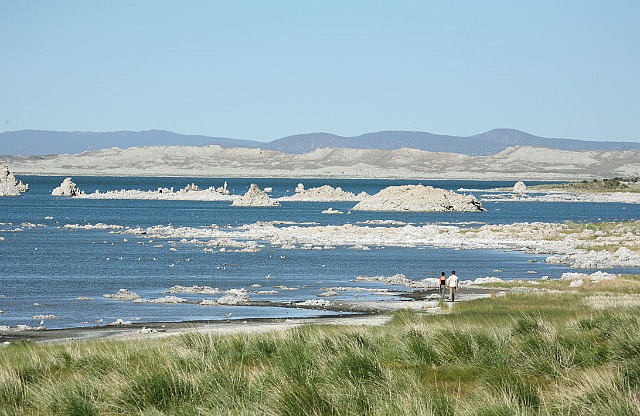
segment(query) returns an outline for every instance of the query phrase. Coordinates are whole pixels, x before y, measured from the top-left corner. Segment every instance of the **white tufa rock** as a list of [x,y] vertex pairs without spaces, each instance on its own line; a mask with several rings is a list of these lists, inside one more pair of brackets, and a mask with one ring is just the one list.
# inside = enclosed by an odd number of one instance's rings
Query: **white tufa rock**
[[246,289],[231,289],[226,291],[226,294],[217,300],[217,303],[221,305],[237,305],[246,303],[250,301],[248,294]]
[[521,181],[520,181],[516,183],[513,188],[513,192],[520,194],[522,194],[526,193],[527,189],[526,185]]
[[295,305],[299,306],[303,306],[322,307],[328,307],[332,305],[332,302],[328,300],[320,299],[311,299],[305,301],[299,302]]
[[124,289],[120,289],[117,293],[113,294],[106,294],[102,296],[105,298],[107,298],[111,299],[128,301],[138,299],[141,297],[136,293],[123,288]]
[[31,318],[35,319],[39,319],[41,320],[48,319],[58,319],[59,317],[55,315],[49,314],[47,315],[36,315]]
[[77,197],[88,199],[133,199],[156,200],[189,200],[212,201],[232,200],[238,196],[229,195],[226,181],[223,186],[219,187],[211,186],[206,189],[200,189],[196,184],[190,184],[183,188],[176,191],[172,188],[160,187],[155,191],[151,190],[146,191],[133,189],[125,189],[101,192],[97,189],[94,193],[77,195]]
[[317,294],[318,297],[333,297],[338,296],[338,293],[334,291],[328,291],[324,292]]
[[473,285],[477,284],[496,283],[503,283],[504,281],[503,279],[495,277],[486,277],[482,278],[476,278],[472,283]]
[[569,287],[575,288],[573,287],[579,287],[583,285],[584,283],[585,282],[581,279],[577,279],[570,282]]
[[125,326],[132,325],[132,322],[130,321],[125,321],[119,318],[114,321],[106,324],[109,326]]
[[305,189],[303,184],[299,183],[295,189],[295,194],[279,198],[282,201],[308,201],[321,202],[344,201],[359,201],[369,196],[367,193],[363,192],[357,195],[351,192],[344,191],[339,187],[334,188],[328,185],[324,185],[320,187]]
[[415,282],[413,286],[416,287],[422,287],[427,288],[437,286],[439,285],[439,278],[425,278],[423,279]]
[[562,274],[560,280],[578,280],[578,279],[595,281],[610,280],[615,279],[617,276],[614,274],[598,271],[590,275],[582,273],[568,272]]
[[65,224],[64,227],[66,229],[70,229],[75,230],[79,229],[86,230],[118,230],[126,228],[119,225],[110,224],[98,223],[96,224],[86,224],[82,225],[78,224]]
[[381,211],[403,211],[426,212],[472,212],[485,211],[482,207],[480,202],[472,195],[464,195],[452,191],[421,185],[405,185],[401,186],[390,186],[380,191],[375,195],[367,197],[354,206],[352,210]]
[[280,206],[280,203],[276,200],[269,197],[266,192],[260,190],[256,184],[251,184],[249,190],[240,198],[236,199],[232,202],[232,206],[249,206],[253,207],[260,206]]
[[177,285],[170,288],[166,293],[177,293],[200,294],[220,294],[223,292],[219,288],[215,288],[207,286],[202,286],[194,285],[190,287]]
[[71,177],[66,177],[63,181],[59,187],[54,188],[50,195],[55,196],[59,196],[72,197],[82,195],[85,193],[79,190],[74,182],[73,182]]
[[360,275],[356,277],[355,282],[361,282],[363,281],[368,282],[382,282],[391,285],[400,285],[409,286],[413,281],[409,279],[403,274],[398,274],[391,276],[377,276],[371,277]]
[[150,300],[141,298],[138,298],[133,301],[136,303],[144,303],[171,304],[188,303],[189,301],[183,298],[177,297],[172,295],[170,296],[166,296]]
[[19,196],[23,192],[28,192],[28,184],[24,184],[20,181],[17,180],[12,172],[10,172],[7,165],[0,165],[0,196]]
[[626,247],[622,247],[613,253],[606,250],[596,251],[581,251],[574,253],[564,255],[560,254],[550,256],[545,259],[545,262],[553,264],[569,264],[575,268],[602,268],[625,267],[636,267],[640,262],[640,252],[635,252]]

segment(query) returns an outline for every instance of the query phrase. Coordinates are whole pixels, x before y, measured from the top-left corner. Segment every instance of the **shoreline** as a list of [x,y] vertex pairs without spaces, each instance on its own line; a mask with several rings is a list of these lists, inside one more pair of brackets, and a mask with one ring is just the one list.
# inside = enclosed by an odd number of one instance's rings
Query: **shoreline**
[[[446,313],[438,306],[440,299],[437,287],[397,293],[393,300],[368,301],[339,300],[326,307],[310,306],[302,307],[306,309],[340,312],[336,315],[321,315],[314,317],[225,319],[217,320],[202,320],[171,322],[134,322],[127,325],[109,326],[111,325],[37,330],[18,330],[0,331],[0,343],[11,342],[30,341],[38,343],[81,341],[96,339],[107,340],[122,340],[145,339],[179,335],[189,332],[198,332],[219,334],[256,333],[285,330],[304,325],[382,325],[390,321],[392,312],[402,309],[421,310],[430,313]],[[490,297],[503,288],[462,287],[456,295],[456,303]],[[275,306],[270,302],[248,302],[245,306]],[[445,303],[450,309],[452,305],[445,298]]]

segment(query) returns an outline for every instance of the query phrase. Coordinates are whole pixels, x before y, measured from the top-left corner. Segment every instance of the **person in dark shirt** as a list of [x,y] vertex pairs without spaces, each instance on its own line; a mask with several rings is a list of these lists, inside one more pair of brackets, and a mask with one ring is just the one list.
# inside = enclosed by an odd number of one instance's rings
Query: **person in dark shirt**
[[439,290],[441,297],[444,297],[445,296],[446,288],[446,283],[447,279],[445,275],[445,272],[441,272],[441,275],[439,279]]

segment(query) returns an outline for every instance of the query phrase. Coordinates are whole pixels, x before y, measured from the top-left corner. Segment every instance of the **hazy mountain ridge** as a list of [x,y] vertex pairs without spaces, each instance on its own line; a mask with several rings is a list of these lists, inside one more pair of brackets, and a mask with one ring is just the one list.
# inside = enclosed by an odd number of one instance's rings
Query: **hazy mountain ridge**
[[345,137],[328,133],[312,133],[289,136],[268,142],[197,135],[185,135],[167,131],[157,130],[134,132],[129,131],[96,133],[92,132],[65,132],[30,130],[25,130],[0,133],[0,154],[19,155],[76,154],[84,151],[115,147],[124,148],[139,146],[160,146],[173,145],[194,146],[217,145],[223,148],[237,147],[258,148],[292,154],[301,154],[324,148],[370,149],[393,150],[403,148],[410,148],[434,152],[444,152],[483,156],[495,154],[513,146],[536,146],[575,151],[584,150],[613,151],[640,149],[640,142],[608,142],[555,138],[543,138],[513,129],[495,129],[490,131],[469,137],[442,135],[425,132],[399,131],[383,131],[363,134],[359,136]]
[[0,154],[13,155],[77,154],[87,151],[95,151],[112,147],[125,148],[141,146],[158,146],[171,145],[202,146],[212,144],[216,144],[226,147],[257,147],[264,143],[255,141],[227,138],[222,138],[198,135],[187,135],[161,130],[152,130],[135,132],[129,131],[103,132],[68,132],[41,130],[21,130],[0,133]]

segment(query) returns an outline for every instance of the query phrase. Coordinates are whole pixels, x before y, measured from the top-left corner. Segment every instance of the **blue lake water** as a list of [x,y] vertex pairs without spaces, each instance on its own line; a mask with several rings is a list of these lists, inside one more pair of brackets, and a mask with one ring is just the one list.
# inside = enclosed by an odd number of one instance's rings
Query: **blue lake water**
[[[147,227],[159,224],[194,227],[214,224],[235,226],[263,221],[317,222],[321,225],[353,223],[369,220],[397,220],[416,224],[474,222],[501,224],[520,222],[605,221],[638,219],[639,207],[633,204],[504,202],[483,203],[487,213],[387,213],[354,211],[349,215],[327,215],[320,212],[329,207],[347,212],[355,202],[310,203],[306,202],[283,202],[281,207],[263,208],[231,207],[229,202],[116,200],[93,200],[50,197],[50,191],[61,183],[63,177],[20,176],[21,181],[29,183],[30,191],[21,196],[0,198],[0,223],[13,224],[0,226],[0,277],[0,325],[37,325],[36,315],[55,315],[60,318],[46,321],[47,328],[93,326],[100,318],[106,323],[119,318],[129,320],[139,318],[140,322],[226,319],[225,314],[232,313],[234,318],[313,316],[329,312],[284,308],[149,304],[141,304],[106,299],[101,296],[126,288],[146,298],[158,298],[173,285],[205,285],[222,289],[247,288],[257,283],[266,291],[277,285],[296,287],[295,291],[281,291],[278,295],[250,294],[252,300],[302,300],[315,298],[325,286],[356,286],[350,281],[360,274],[368,276],[402,274],[412,279],[435,277],[442,271],[454,269],[463,280],[495,275],[494,269],[503,270],[502,278],[559,277],[564,272],[581,270],[543,263],[544,256],[497,250],[466,250],[388,247],[383,250],[362,251],[339,247],[334,250],[283,250],[268,246],[256,253],[207,253],[195,245],[182,244],[174,251],[137,242],[144,240],[139,236],[114,234],[106,230],[65,230],[64,224],[114,224],[133,227]],[[191,182],[203,188],[222,185],[226,179],[230,191],[235,194],[245,193],[251,183],[273,188],[272,196],[290,195],[300,181],[308,188],[329,184],[357,193],[364,191],[371,194],[391,185],[420,183],[453,190],[460,188],[487,189],[504,186],[513,186],[513,182],[483,181],[331,180],[258,179],[74,177],[74,181],[84,192],[130,189],[154,190],[160,187],[181,188]],[[216,299],[219,295],[179,295],[189,300]],[[357,283],[358,286],[395,288],[376,283]],[[26,222],[47,225],[30,229],[19,226]],[[353,292],[341,292],[339,299],[353,299]],[[639,269],[615,269],[616,273],[627,272],[640,273]],[[93,298],[89,300],[75,300],[81,296]],[[372,296],[360,293],[360,299]]]

